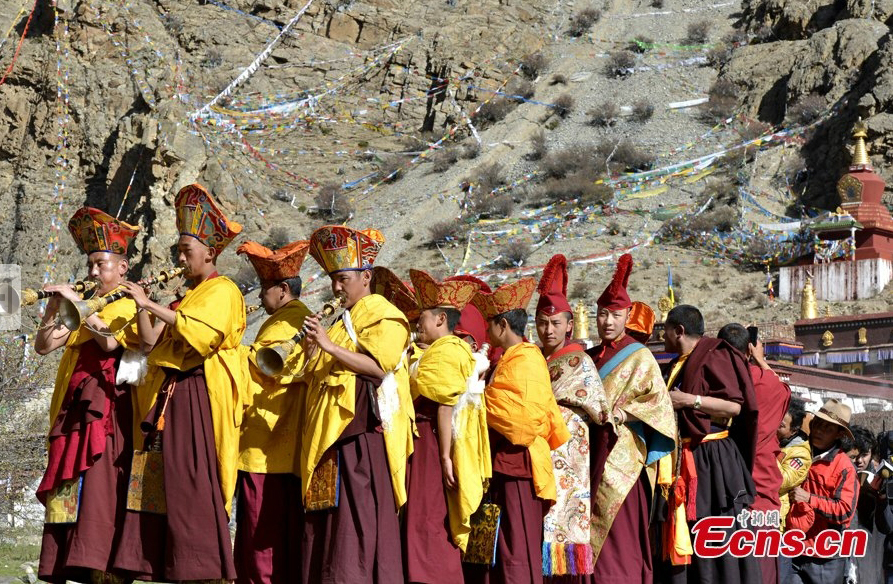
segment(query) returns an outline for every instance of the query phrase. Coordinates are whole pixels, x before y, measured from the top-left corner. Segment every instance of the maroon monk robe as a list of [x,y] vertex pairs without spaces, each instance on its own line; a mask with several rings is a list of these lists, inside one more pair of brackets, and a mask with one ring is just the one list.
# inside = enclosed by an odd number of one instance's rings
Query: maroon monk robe
[[37,492],[38,499],[45,501],[48,492],[65,481],[84,474],[77,521],[72,524],[44,524],[38,574],[40,579],[51,582],[63,582],[67,579],[92,582],[91,571],[109,572],[123,522],[132,449],[131,442],[132,411],[131,398],[126,386],[115,386],[115,367],[122,350],[105,353],[93,339],[82,345],[60,412],[49,434],[48,466]]
[[301,555],[301,583],[401,583],[403,579],[400,526],[396,510],[383,434],[380,425],[370,406],[371,394],[382,381],[357,375],[355,416],[334,445],[339,454],[340,489],[338,506],[327,510],[306,512]]
[[238,480],[237,531],[234,546],[234,558],[238,582],[253,583],[300,583],[300,571],[301,535],[303,531],[303,508],[300,479],[291,473],[251,473],[240,471]]
[[[650,486],[644,469],[639,480],[635,483],[618,512],[594,565],[593,583],[653,583],[653,563],[649,533],[650,511]],[[611,425],[601,425],[590,425],[591,449],[591,493],[596,494],[608,456],[617,439]],[[616,342],[606,342],[587,351],[597,368],[601,368],[624,348],[638,341],[627,334]]]
[[[751,509],[761,511],[780,510],[779,490],[783,480],[777,462],[780,451],[777,430],[788,409],[791,395],[790,389],[771,369],[765,370],[754,364],[749,365],[759,412],[757,434],[756,456],[752,475],[757,493]],[[759,557],[763,583],[777,583],[777,557]],[[766,530],[778,530],[773,527],[767,527]]]
[[493,567],[466,563],[462,565],[467,583],[543,583],[542,560],[543,520],[550,506],[550,502],[538,498],[534,489],[532,470],[528,448],[513,444],[496,431],[489,429],[493,468],[493,477],[490,484],[489,495],[491,501],[501,507],[501,518],[496,551],[496,561]]
[[[704,436],[725,430],[726,426],[702,411],[689,408],[677,409],[680,437],[689,440],[697,473],[696,519],[708,516],[734,516],[753,503],[756,492],[751,475],[756,450],[757,405],[749,369],[742,354],[724,341],[702,336],[689,356],[675,382],[674,388],[690,394],[720,398],[741,405],[740,414],[735,417],[727,438],[702,442]],[[691,565],[671,567],[668,562],[660,563],[660,580],[677,583],[760,583],[761,575],[758,559],[752,556],[737,558],[727,554],[715,558],[703,558],[693,554]],[[672,371],[672,362],[665,367],[667,372]],[[732,530],[740,528],[736,520]]]
[[404,563],[406,581],[413,583],[464,583],[461,560],[461,551],[452,541],[449,526],[449,515],[439,453],[438,434],[436,429],[438,404],[420,395],[414,403],[419,437],[415,440],[413,453],[409,461],[407,474],[408,498],[405,506],[403,523]]
[[[210,403],[203,367],[198,367],[188,371],[165,370],[169,376],[176,376],[175,389],[164,414],[165,425],[162,435],[162,447],[167,515],[127,511],[122,539],[115,560],[114,568],[129,571],[135,579],[156,581],[231,580],[236,578],[227,516],[219,477]],[[146,418],[147,428],[154,428],[167,388],[166,381],[156,403]],[[146,446],[151,444],[153,437],[151,432],[146,441]]]

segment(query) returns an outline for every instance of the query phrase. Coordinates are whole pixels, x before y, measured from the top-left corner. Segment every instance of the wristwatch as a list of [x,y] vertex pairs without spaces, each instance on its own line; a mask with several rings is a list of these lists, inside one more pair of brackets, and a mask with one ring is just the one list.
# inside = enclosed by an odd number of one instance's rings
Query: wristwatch
[[696,395],[694,400],[693,407],[696,410],[700,410],[702,401],[702,397],[700,395]]

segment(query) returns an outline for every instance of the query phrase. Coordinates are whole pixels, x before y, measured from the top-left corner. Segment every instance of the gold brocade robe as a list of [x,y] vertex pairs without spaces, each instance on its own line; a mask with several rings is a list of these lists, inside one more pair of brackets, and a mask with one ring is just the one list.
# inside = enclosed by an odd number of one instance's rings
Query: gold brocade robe
[[513,444],[527,447],[530,454],[534,487],[538,498],[554,502],[556,498],[556,487],[550,451],[570,440],[570,435],[553,394],[548,368],[540,349],[532,343],[522,342],[507,349],[498,362],[490,382],[485,389],[485,396],[488,426],[501,434]]
[[[607,458],[600,485],[591,487],[596,490],[592,518],[592,545],[594,558],[597,559],[609,531],[620,508],[646,465],[653,493],[657,461],[674,450],[677,430],[672,404],[658,364],[649,349],[642,347],[627,357],[602,379],[609,413],[618,408],[642,421],[615,426],[617,441]],[[654,430],[650,444],[645,443],[643,424]]]
[[145,419],[156,400],[166,376],[163,367],[185,372],[202,365],[209,397],[220,480],[226,509],[229,514],[236,483],[239,452],[239,429],[247,397],[250,376],[240,343],[246,327],[246,317],[244,299],[237,286],[223,275],[206,280],[187,292],[176,310],[175,324],[166,326],[148,358],[149,367],[145,381],[137,390],[138,406],[136,410],[135,445],[142,445],[143,439],[138,423]]
[[[458,490],[446,489],[450,530],[454,542],[464,553],[471,530],[470,517],[479,507],[484,495],[484,481],[492,476],[492,471],[485,408],[462,408],[457,422],[458,434],[454,431],[451,453]],[[456,408],[461,396],[468,390],[468,378],[475,374],[475,362],[469,344],[453,335],[447,335],[435,341],[425,351],[419,360],[416,375],[409,379],[414,396],[420,395],[439,404]]]
[[265,375],[257,366],[256,355],[259,349],[284,342],[292,338],[301,328],[305,318],[312,313],[300,300],[295,299],[275,311],[260,327],[254,343],[246,349],[250,374],[249,400],[240,430],[240,447],[239,470],[254,473],[298,473],[300,452],[299,443],[305,386],[301,379],[294,379],[304,365],[305,353],[299,343],[287,358],[282,376],[273,377]]
[[[78,329],[70,334],[66,342],[64,351],[59,365],[49,412],[51,429],[55,422],[65,398],[70,380],[79,356],[81,345],[94,339],[86,324],[82,323]],[[97,313],[98,317],[109,327],[110,331],[116,331],[114,337],[124,349],[138,350],[140,346],[139,337],[135,318],[137,311],[137,307],[132,299],[125,297],[109,304],[101,311]]]
[[[393,372],[396,379],[398,406],[384,432],[384,437],[396,506],[398,510],[406,502],[406,460],[413,451],[414,412],[409,387],[407,358],[404,351],[409,341],[409,324],[403,313],[379,294],[369,294],[358,301],[349,310],[352,324],[357,337],[357,344],[352,341],[342,318],[329,328],[328,335],[333,343],[346,349],[370,355],[384,372]],[[307,394],[305,420],[302,436],[300,473],[305,501],[311,476],[326,450],[336,442],[355,415],[356,374],[345,367],[330,354],[319,350],[308,362],[306,369]]]

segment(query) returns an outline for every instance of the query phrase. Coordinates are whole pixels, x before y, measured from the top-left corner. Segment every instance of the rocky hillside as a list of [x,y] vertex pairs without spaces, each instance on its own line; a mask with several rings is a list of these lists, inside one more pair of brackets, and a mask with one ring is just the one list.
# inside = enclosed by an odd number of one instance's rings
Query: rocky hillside
[[[753,237],[759,226],[787,221],[809,208],[834,208],[837,197],[830,187],[849,162],[848,135],[858,115],[869,121],[872,159],[886,176],[889,86],[888,25],[893,2],[821,2],[657,0],[534,1],[518,0],[365,0],[154,0],[42,0],[0,5],[0,30],[10,29],[0,44],[0,63],[9,70],[0,83],[0,261],[21,263],[27,285],[82,276],[82,260],[72,247],[64,223],[81,204],[99,206],[143,228],[137,247],[137,273],[166,267],[175,235],[172,199],[179,187],[197,180],[212,190],[250,238],[274,244],[305,236],[323,222],[348,220],[351,225],[381,227],[389,240],[380,259],[403,274],[413,264],[442,274],[473,270],[494,282],[531,271],[561,250],[571,261],[571,297],[592,301],[602,289],[618,252],[631,249],[637,262],[632,292],[655,306],[671,268],[680,300],[702,305],[712,324],[728,320],[791,321],[798,308],[768,299],[764,270],[790,258],[790,243],[777,235]],[[221,268],[250,287],[250,270],[232,254],[225,254]],[[311,260],[305,270],[311,304],[324,287]],[[886,300],[861,304],[859,310],[886,310]]]

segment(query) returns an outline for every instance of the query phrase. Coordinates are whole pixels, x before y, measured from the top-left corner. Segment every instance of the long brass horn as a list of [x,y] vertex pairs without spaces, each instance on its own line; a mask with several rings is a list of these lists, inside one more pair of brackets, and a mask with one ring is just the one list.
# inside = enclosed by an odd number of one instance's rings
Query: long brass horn
[[[21,305],[24,306],[32,305],[43,299],[53,296],[55,293],[50,291],[27,288],[21,291]],[[77,281],[71,285],[75,292],[82,294],[92,290],[96,287],[96,281],[87,280],[85,281]]]
[[[99,297],[75,302],[65,299],[60,304],[58,314],[61,321],[69,331],[76,331],[83,322],[93,314],[102,310],[109,304],[126,296],[126,291],[120,290]],[[186,268],[181,266],[173,269],[163,271],[157,276],[141,280],[140,284],[144,286],[151,286],[159,283],[163,283],[183,274]]]
[[[284,342],[259,349],[256,355],[256,363],[263,373],[269,376],[277,376],[281,374],[284,368],[286,360],[291,353],[307,334],[307,330],[303,327],[292,338]],[[322,309],[316,316],[322,319],[331,315],[344,303],[346,297],[343,293],[323,305]]]
[[257,304],[253,305],[250,305],[246,307],[246,316],[251,314],[259,309],[263,305]]

